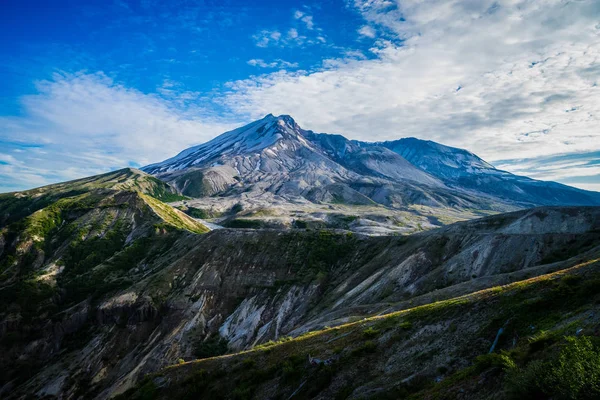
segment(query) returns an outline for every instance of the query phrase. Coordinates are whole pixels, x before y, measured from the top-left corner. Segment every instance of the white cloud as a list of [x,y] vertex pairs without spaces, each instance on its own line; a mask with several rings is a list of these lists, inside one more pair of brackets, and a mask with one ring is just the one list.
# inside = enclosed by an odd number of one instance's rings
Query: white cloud
[[312,30],[314,29],[314,25],[313,16],[301,11],[298,10],[294,12],[294,18],[303,22],[305,25],[307,29]]
[[23,185],[32,186],[91,175],[127,166],[128,162],[143,165],[170,157],[186,147],[203,142],[237,125],[225,123],[203,115],[203,110],[184,107],[178,102],[147,94],[121,86],[102,74],[78,74],[74,75],[55,75],[53,80],[37,83],[38,94],[26,96],[22,99],[23,115],[16,117],[0,117],[0,129],[3,141],[11,144],[6,146],[19,151],[0,155],[0,190],[22,189]]
[[252,36],[256,46],[264,48],[272,46],[277,47],[301,47],[307,45],[316,45],[326,43],[327,41],[320,28],[316,28],[314,21],[313,16],[303,11],[296,10],[293,15],[293,19],[302,23],[295,22],[293,27],[288,28],[284,30],[285,34],[278,30],[274,30],[264,29]]
[[252,59],[246,62],[250,65],[261,68],[297,68],[299,63],[294,63],[278,59],[271,62],[267,62],[262,59]]
[[267,47],[272,44],[278,44],[280,41],[282,36],[280,32],[276,30],[271,31],[269,30],[263,30],[256,34],[252,36],[255,41],[257,47]]
[[376,36],[376,30],[371,27],[367,25],[363,26],[358,30],[358,33],[362,36],[364,36],[370,38],[375,38]]
[[497,167],[519,175],[527,176],[535,179],[560,181],[569,185],[590,190],[598,190],[594,187],[600,187],[600,151],[586,152],[556,155],[549,157],[540,157],[528,159],[505,160],[497,162]]
[[469,149],[491,161],[512,158],[530,158],[545,155],[600,150],[600,88],[597,84],[600,76],[600,3],[595,0],[568,1],[556,0],[453,0],[407,0],[400,2],[370,0],[354,2],[367,24],[382,32],[372,50],[376,59],[349,58],[325,61],[323,70],[309,73],[281,72],[230,83],[231,92],[224,100],[234,111],[256,117],[269,113],[293,115],[302,125],[315,130],[344,134],[353,138],[368,140],[384,140],[415,136]]
[[307,29],[312,30],[314,29],[314,25],[313,18],[312,16],[304,16],[304,17],[300,19],[305,23]]
[[584,190],[595,191],[600,192],[600,183],[580,183],[576,184],[571,184],[571,186],[574,186]]

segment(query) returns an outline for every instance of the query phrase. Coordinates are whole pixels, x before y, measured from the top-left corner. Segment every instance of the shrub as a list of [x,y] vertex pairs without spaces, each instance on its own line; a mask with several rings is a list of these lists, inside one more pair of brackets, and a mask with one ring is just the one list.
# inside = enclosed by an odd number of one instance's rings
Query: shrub
[[492,354],[487,354],[478,356],[475,360],[475,366],[478,371],[483,371],[489,368],[498,367],[502,368],[504,370],[511,370],[517,367],[512,359],[508,355],[504,354],[490,353]]
[[363,331],[363,335],[367,338],[373,338],[379,334],[379,330],[373,328],[373,327],[369,327]]
[[293,223],[293,227],[299,229],[306,229],[308,228],[308,224],[306,221],[300,220],[294,220]]
[[402,330],[408,330],[412,329],[412,323],[408,321],[405,321],[399,324],[399,328]]
[[184,212],[194,218],[205,219],[210,218],[211,216],[206,210],[192,207],[188,207],[187,209],[183,210]]
[[588,338],[566,337],[566,344],[561,350],[558,356],[548,360],[537,360],[530,363],[525,368],[513,368],[507,376],[507,387],[513,398],[552,398],[557,400],[584,399],[600,399],[600,352]]
[[198,358],[206,358],[223,355],[228,352],[228,342],[224,339],[218,335],[217,335],[203,341],[199,343],[194,350],[194,355]]
[[263,222],[259,220],[245,219],[235,219],[227,221],[222,225],[229,228],[248,229],[258,229],[263,227]]
[[243,206],[241,203],[237,203],[231,207],[230,212],[232,214],[237,214],[242,211],[243,211]]
[[529,347],[531,352],[536,352],[541,350],[547,347],[556,341],[556,339],[553,334],[547,331],[542,330],[528,339]]
[[287,342],[293,340],[293,337],[289,336],[283,336],[276,340],[269,340],[269,341],[259,345],[255,346],[255,349],[262,349]]

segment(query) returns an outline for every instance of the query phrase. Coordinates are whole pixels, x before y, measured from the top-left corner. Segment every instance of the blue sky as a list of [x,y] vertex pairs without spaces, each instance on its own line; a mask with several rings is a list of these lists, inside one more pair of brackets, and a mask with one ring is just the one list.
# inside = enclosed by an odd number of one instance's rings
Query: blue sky
[[0,3],[0,191],[18,190],[98,173],[126,166],[140,166],[170,157],[182,149],[207,140],[224,131],[270,113],[291,115],[305,128],[365,140],[384,140],[413,136],[468,149],[504,169],[542,179],[555,180],[583,188],[600,190],[600,60],[600,6],[597,1],[533,0],[514,1],[462,0],[334,0],[313,2],[299,1],[159,1],[151,0],[57,1],[5,0]]
[[53,72],[100,71],[124,85],[148,93],[154,93],[170,82],[176,82],[178,87],[205,93],[220,89],[224,83],[247,78],[253,75],[284,68],[288,71],[317,68],[323,59],[338,57],[350,49],[367,51],[373,42],[361,40],[355,29],[362,23],[361,15],[341,1],[319,1],[311,5],[300,1],[286,1],[284,8],[281,1],[248,2],[244,1],[105,1],[57,1],[4,0],[0,20],[5,34],[0,37],[0,50],[2,55],[1,84],[4,111],[19,112],[15,99],[25,93],[35,92],[34,81],[49,78]]

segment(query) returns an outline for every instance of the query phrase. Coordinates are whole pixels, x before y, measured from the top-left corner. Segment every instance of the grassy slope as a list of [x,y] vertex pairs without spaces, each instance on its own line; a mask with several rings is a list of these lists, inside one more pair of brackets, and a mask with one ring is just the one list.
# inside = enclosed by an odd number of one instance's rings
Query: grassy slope
[[[223,398],[240,399],[261,398],[298,399],[321,398],[456,398],[461,393],[468,398],[505,398],[510,396],[503,371],[508,365],[515,371],[526,370],[535,360],[551,357],[563,343],[562,335],[573,335],[581,328],[580,335],[594,334],[600,327],[599,317],[595,317],[600,299],[600,261],[595,259],[569,269],[443,301],[308,334],[301,337],[237,354],[190,362],[169,368],[160,373],[149,377],[125,396],[129,398]],[[501,336],[497,349],[504,356],[486,355],[497,332],[502,326],[507,333]],[[331,365],[312,366],[307,361],[309,355],[331,360]]]
[[161,181],[136,169],[127,168],[109,173],[51,185],[20,192],[0,194],[0,228],[24,218],[38,210],[49,206],[61,199],[92,192],[99,193],[106,193],[110,191],[119,191],[138,192],[152,196],[161,201],[178,201],[186,198],[178,195],[173,188]]
[[165,223],[180,229],[184,229],[196,233],[205,233],[209,231],[209,229],[183,212],[168,205],[150,196],[141,194],[142,198]]

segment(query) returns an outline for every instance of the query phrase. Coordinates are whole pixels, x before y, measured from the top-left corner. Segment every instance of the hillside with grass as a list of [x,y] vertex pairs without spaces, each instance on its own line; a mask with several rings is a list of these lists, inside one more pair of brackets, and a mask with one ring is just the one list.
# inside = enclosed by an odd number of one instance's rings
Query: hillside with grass
[[600,314],[600,258],[561,271],[389,314],[365,318],[356,322],[267,343],[240,353],[183,363],[148,376],[136,387],[119,397],[125,399],[191,399],[200,398],[223,399],[436,399],[521,399],[525,398],[592,399],[600,397]]
[[145,261],[170,250],[170,245],[179,238],[209,231],[203,225],[157,199],[174,195],[167,185],[139,171],[122,170],[113,173],[24,192],[11,193],[0,196],[0,347],[0,370],[4,383],[9,382],[14,385],[27,378],[63,349],[65,340],[88,324],[92,313],[104,298],[132,285],[146,274]]

